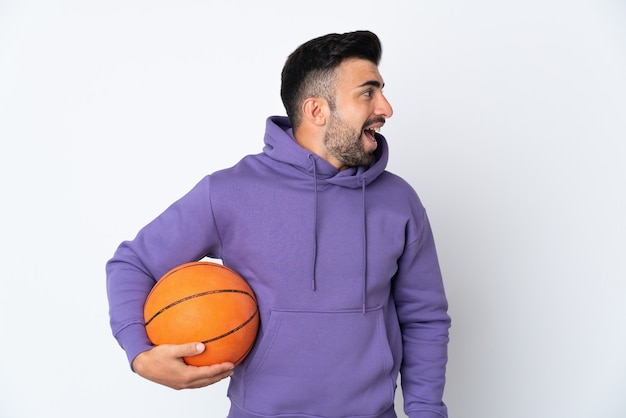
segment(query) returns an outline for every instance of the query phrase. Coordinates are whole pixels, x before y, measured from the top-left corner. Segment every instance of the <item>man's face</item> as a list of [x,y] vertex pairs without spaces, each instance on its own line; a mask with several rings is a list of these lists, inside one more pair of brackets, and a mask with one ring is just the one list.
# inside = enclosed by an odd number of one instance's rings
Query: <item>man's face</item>
[[382,92],[384,83],[376,65],[369,61],[361,59],[347,59],[336,70],[336,78],[335,107],[330,116],[324,140],[324,144],[329,157],[334,160],[336,166],[341,169],[353,166],[367,166],[371,163],[377,143],[374,137],[374,131],[380,129],[384,125],[386,118],[391,117],[393,112],[392,108]]

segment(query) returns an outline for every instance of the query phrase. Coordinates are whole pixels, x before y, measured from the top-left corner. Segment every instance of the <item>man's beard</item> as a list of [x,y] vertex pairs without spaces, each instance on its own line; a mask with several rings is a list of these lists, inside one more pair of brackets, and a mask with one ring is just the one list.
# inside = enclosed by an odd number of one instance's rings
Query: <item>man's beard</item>
[[370,165],[373,159],[373,152],[367,152],[364,147],[362,134],[364,134],[363,129],[374,122],[371,120],[366,121],[361,130],[357,130],[351,127],[340,117],[335,113],[330,119],[328,128],[324,139],[324,143],[329,153],[339,161],[342,165],[350,167],[357,167],[359,166],[366,167]]

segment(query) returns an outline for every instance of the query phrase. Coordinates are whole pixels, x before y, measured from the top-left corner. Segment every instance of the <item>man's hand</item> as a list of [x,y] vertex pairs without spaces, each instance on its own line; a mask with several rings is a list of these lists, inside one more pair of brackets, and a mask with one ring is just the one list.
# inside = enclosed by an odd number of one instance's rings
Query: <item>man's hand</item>
[[234,364],[230,363],[224,363],[208,366],[199,367],[187,365],[184,361],[183,357],[196,355],[202,353],[205,348],[204,344],[198,343],[187,343],[189,344],[171,345],[167,344],[156,346],[150,350],[141,353],[134,359],[132,366],[136,373],[149,380],[177,390],[191,388],[198,388],[210,385],[230,376],[233,374]]

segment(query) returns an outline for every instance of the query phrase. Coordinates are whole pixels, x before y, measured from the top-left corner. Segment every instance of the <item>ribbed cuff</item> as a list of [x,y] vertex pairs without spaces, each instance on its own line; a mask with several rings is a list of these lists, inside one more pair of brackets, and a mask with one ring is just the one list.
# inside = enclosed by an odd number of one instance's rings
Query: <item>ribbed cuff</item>
[[149,350],[154,347],[148,338],[143,324],[133,324],[126,327],[115,335],[118,342],[124,350],[127,356],[132,371],[132,364],[136,356],[142,352]]

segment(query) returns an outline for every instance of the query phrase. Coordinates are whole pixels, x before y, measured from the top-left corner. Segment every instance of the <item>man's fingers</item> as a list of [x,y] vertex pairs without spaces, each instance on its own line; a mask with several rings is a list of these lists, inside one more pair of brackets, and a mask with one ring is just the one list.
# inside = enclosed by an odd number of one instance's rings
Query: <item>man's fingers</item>
[[197,388],[206,386],[220,381],[233,375],[234,371],[234,364],[230,363],[221,363],[221,364],[197,367],[195,366],[188,366],[188,371],[189,373],[187,382],[184,385],[185,388]]

